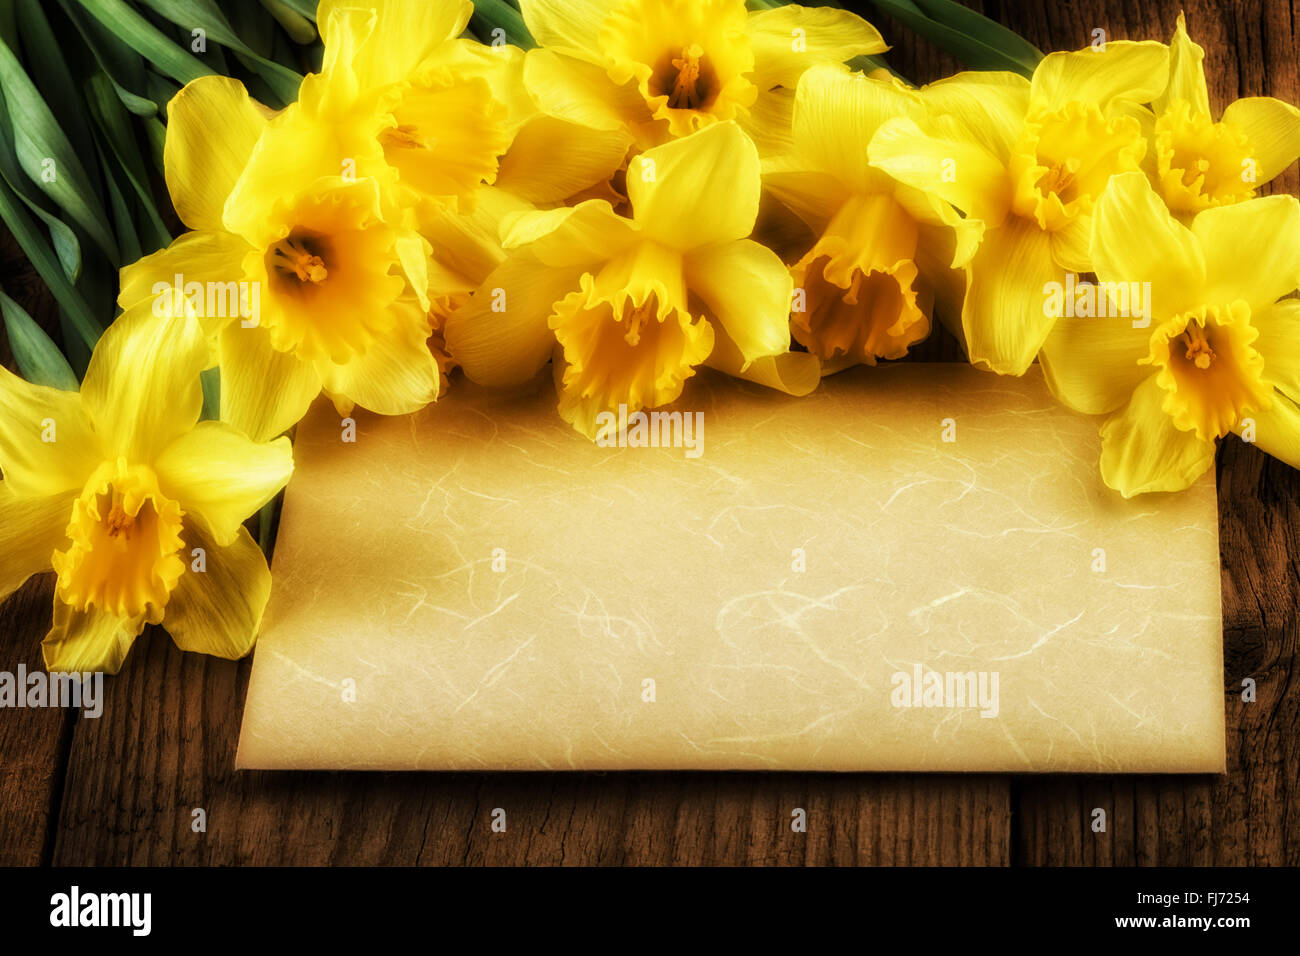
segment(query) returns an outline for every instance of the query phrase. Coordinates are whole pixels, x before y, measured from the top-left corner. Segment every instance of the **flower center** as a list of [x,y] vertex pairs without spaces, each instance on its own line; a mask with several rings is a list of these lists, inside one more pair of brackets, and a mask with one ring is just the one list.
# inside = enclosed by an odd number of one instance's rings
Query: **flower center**
[[667,106],[672,109],[702,109],[711,102],[716,92],[713,88],[714,77],[710,68],[706,77],[703,64],[704,50],[699,44],[692,44],[681,51],[681,56],[669,59],[669,69],[658,71],[656,75],[657,94],[667,96]]
[[1251,324],[1249,306],[1241,300],[1224,307],[1203,307],[1165,322],[1152,334],[1149,355],[1142,361],[1157,366],[1157,381],[1166,392],[1163,407],[1180,430],[1193,431],[1203,440],[1226,436],[1252,410],[1267,409],[1271,404],[1271,389],[1262,378],[1264,360],[1252,345],[1259,333]]
[[1248,172],[1253,149],[1247,138],[1240,132],[1206,117],[1193,114],[1190,104],[1182,100],[1174,100],[1156,121],[1154,138],[1158,181],[1164,198],[1172,211],[1192,214],[1206,208],[1235,203],[1253,197],[1255,190]]
[[260,325],[277,351],[291,353],[303,361],[343,364],[364,353],[377,338],[390,334],[395,320],[392,306],[404,288],[396,231],[381,219],[379,189],[372,178],[297,194],[286,205],[277,204],[268,212],[264,236],[248,253],[243,262],[244,271],[262,285]]
[[81,495],[75,500],[67,533],[72,545],[64,552],[55,551],[52,564],[58,575],[58,595],[63,602],[83,610],[92,605],[123,619],[145,618],[152,623],[160,621],[169,596],[184,569],[181,553],[182,512],[178,504],[162,494],[154,471],[144,466],[132,466],[121,460],[103,463],[88,481]]
[[607,60],[607,74],[618,87],[634,82],[654,121],[666,121],[670,136],[683,136],[716,120],[733,120],[753,104],[759,91],[748,78],[754,69],[754,55],[747,30],[747,10],[742,0],[625,0],[608,13],[598,32],[598,43]]
[[321,237],[298,234],[291,234],[272,246],[267,255],[268,267],[275,274],[288,279],[296,278],[299,284],[321,284],[329,276],[322,253],[326,245]]
[[1131,116],[1106,117],[1096,105],[1072,102],[1060,109],[1027,118],[1022,136],[1010,155],[1010,169],[1015,182],[1013,209],[1019,216],[1035,219],[1040,228],[1051,231],[1059,230],[1090,211],[1113,173],[1135,169],[1146,149],[1139,123]]
[[854,197],[839,210],[813,248],[791,270],[796,290],[795,306],[791,312],[791,333],[797,341],[824,362],[840,359],[874,365],[878,358],[893,359],[903,357],[908,347],[928,335],[930,324],[919,304],[914,286],[918,271],[914,261],[919,237],[916,223],[892,197],[882,195]]

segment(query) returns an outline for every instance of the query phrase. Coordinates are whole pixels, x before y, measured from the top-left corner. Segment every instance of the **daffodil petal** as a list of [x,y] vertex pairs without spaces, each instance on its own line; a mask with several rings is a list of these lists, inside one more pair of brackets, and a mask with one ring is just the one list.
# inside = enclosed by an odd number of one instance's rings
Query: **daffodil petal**
[[608,180],[620,168],[632,141],[623,129],[607,130],[592,129],[545,115],[538,115],[524,125],[501,161],[496,181],[497,186],[534,203],[560,202],[586,189]]
[[163,625],[176,645],[183,651],[207,654],[226,659],[239,659],[249,652],[256,640],[271,587],[271,575],[262,552],[245,528],[239,527],[232,543],[223,547],[200,527],[186,526],[187,557],[196,547],[204,550],[204,570],[198,571],[193,563],[187,565],[170,596],[165,609]]
[[188,83],[169,103],[167,133],[164,151],[165,179],[177,213],[188,227],[198,230],[221,230],[223,210],[226,200],[240,176],[267,121],[267,112],[250,98],[242,83],[232,77],[214,76],[201,77]]
[[870,142],[877,129],[891,118],[923,119],[924,113],[919,96],[890,80],[874,79],[838,66],[817,66],[805,72],[799,81],[793,112],[793,139],[799,154],[809,168],[834,175],[852,191],[862,193],[884,191],[890,187],[888,176],[869,163],[863,146]]
[[1191,40],[1186,30],[1185,14],[1179,12],[1175,33],[1170,42],[1170,73],[1167,89],[1153,104],[1157,112],[1163,112],[1170,101],[1179,100],[1187,102],[1191,107],[1193,117],[1210,118],[1207,84],[1203,65],[1204,49]]
[[[1300,468],[1300,408],[1295,401],[1279,391],[1274,391],[1271,408],[1254,411],[1251,416],[1254,420],[1253,443],[1269,455],[1295,468]],[[1243,422],[1233,429],[1241,435]]]
[[389,334],[373,338],[364,352],[341,365],[323,361],[317,363],[324,389],[332,395],[341,395],[371,411],[386,415],[409,414],[436,400],[439,394],[441,375],[436,361],[428,345],[430,330],[416,304],[411,301],[394,304],[393,308],[399,312],[399,323]]
[[782,262],[771,250],[751,240],[739,240],[696,250],[686,256],[684,262],[687,287],[691,293],[698,296],[738,348],[746,363],[787,352],[790,346],[789,314],[792,290],[792,278]]
[[1073,273],[1083,273],[1092,271],[1093,266],[1090,253],[1092,232],[1091,217],[1080,216],[1070,221],[1063,227],[1052,232],[1051,237],[1053,260],[1062,268]]
[[[242,262],[251,248],[241,237],[222,231],[191,231],[181,235],[168,246],[121,269],[118,305],[125,311],[146,301],[157,301],[158,296],[172,294],[179,281],[182,293],[189,283],[198,282],[206,291],[210,283],[220,283],[224,288],[227,283],[245,281]],[[200,320],[209,334],[214,331],[213,324],[224,323],[225,316],[207,316],[206,311]]]
[[1259,334],[1252,347],[1264,358],[1264,377],[1294,401],[1300,401],[1300,300],[1285,299],[1251,316],[1251,322]]
[[[367,4],[375,18],[373,27],[352,38],[353,55],[348,59],[347,67],[355,72],[359,89],[375,89],[391,83],[404,81],[442,45],[464,31],[473,12],[473,4],[467,0],[370,0]],[[354,0],[321,0],[316,15],[326,49],[333,49],[344,45],[337,31],[354,28],[350,20],[334,15],[338,10],[358,6]]]
[[94,349],[81,390],[83,405],[107,453],[125,456],[129,461],[147,463],[199,420],[203,400],[199,374],[209,363],[209,347],[196,320],[191,314],[155,316],[150,305],[141,305],[123,314],[110,326]]
[[1293,196],[1275,195],[1230,205],[1210,208],[1198,214],[1190,228],[1203,250],[1207,279],[1205,302],[1224,306],[1237,299],[1245,300],[1254,309],[1261,309],[1296,289],[1300,266],[1300,202]]
[[80,610],[64,603],[56,596],[54,600],[53,625],[42,643],[43,660],[48,671],[73,673],[102,672],[112,675],[119,671],[131,646],[144,627],[144,618],[122,619],[93,606]]
[[444,333],[447,350],[471,381],[486,385],[514,385],[531,380],[551,357],[556,342],[547,322],[557,302],[579,287],[582,268],[558,268],[544,264],[527,250],[512,255],[488,277],[467,303],[451,313],[446,319]]
[[1089,414],[1104,414],[1115,410],[1127,403],[1138,384],[1151,374],[1151,367],[1137,363],[1148,356],[1150,327],[1133,327],[1133,319],[1126,317],[1063,317],[1057,319],[1040,352],[1039,357],[1048,386],[1061,402],[1074,410]]
[[926,86],[920,92],[925,106],[934,116],[943,116],[961,131],[960,141],[975,144],[1004,164],[1021,135],[1029,105],[1030,81],[1020,74],[1000,71],[965,71]]
[[794,87],[805,70],[820,63],[842,63],[857,56],[880,54],[889,49],[879,31],[864,19],[846,10],[824,7],[807,7],[790,4],[774,8],[751,12],[747,19],[746,28],[754,58],[754,70],[749,79],[763,92],[777,86]]
[[1254,148],[1256,182],[1263,183],[1271,181],[1300,157],[1300,110],[1285,101],[1268,97],[1246,97],[1232,102],[1225,108],[1221,122],[1245,134]]
[[1162,408],[1165,392],[1159,385],[1155,375],[1150,375],[1135,390],[1127,406],[1107,420],[1102,427],[1101,473],[1106,484],[1128,498],[1142,493],[1179,491],[1188,487],[1214,464],[1215,445],[1214,441],[1199,439],[1194,431],[1183,431],[1175,427],[1171,418]]
[[233,541],[242,523],[271,499],[287,482],[293,470],[293,459],[289,439],[282,437],[271,442],[257,443],[227,423],[204,421],[172,443],[156,460],[154,467],[164,494],[179,503],[188,518],[198,522],[219,546],[225,547]]
[[525,212],[506,216],[502,221],[503,245],[508,250],[526,247],[540,262],[559,268],[590,266],[618,255],[636,239],[636,231],[629,221],[616,215],[605,200],[587,200],[575,206]]
[[66,493],[36,498],[20,497],[14,494],[6,482],[0,482],[0,528],[5,529],[5,546],[0,551],[0,602],[17,589],[32,575],[50,569],[52,552],[67,541],[66,530],[76,494]]
[[713,349],[704,364],[723,373],[798,397],[810,394],[821,382],[821,364],[817,357],[807,352],[787,352],[747,361],[739,348],[727,334],[725,328],[716,328]]
[[39,498],[71,490],[80,491],[101,458],[99,441],[84,411],[81,397],[78,393],[30,383],[0,366],[0,469],[8,492],[21,497]]
[[617,86],[609,78],[603,68],[577,58],[560,54],[553,49],[533,49],[526,53],[523,70],[525,85],[543,113],[565,121],[599,130],[616,131],[650,121],[651,117],[634,81]]
[[867,155],[871,164],[897,180],[919,190],[938,196],[990,228],[1000,226],[1006,218],[1011,204],[1013,183],[1004,162],[952,120],[939,117],[931,128],[942,132],[932,135],[908,118],[892,119],[881,125],[868,144]]
[[971,361],[1001,374],[1022,375],[1033,361],[1055,320],[1046,312],[1044,287],[1047,283],[1060,280],[1063,274],[1053,263],[1049,236],[1030,221],[1014,216],[1008,218],[1001,227],[987,231],[970,267],[971,276],[962,315],[963,328]]
[[596,40],[600,25],[617,4],[617,0],[520,0],[519,6],[526,26],[539,46],[586,58],[599,63],[602,55]]
[[1166,45],[1155,41],[1107,41],[1104,47],[1048,54],[1035,69],[1031,82],[1031,106],[1038,109],[1056,110],[1070,102],[1094,103],[1105,111],[1116,98],[1139,103],[1149,103],[1166,89],[1169,77],[1170,52]]
[[256,441],[266,441],[282,434],[300,420],[321,389],[321,378],[311,363],[302,361],[292,354],[273,349],[265,329],[245,328],[234,322],[222,334],[219,342],[221,365],[220,418]]
[[1112,176],[1094,209],[1091,248],[1094,270],[1103,282],[1150,282],[1150,303],[1155,313],[1162,316],[1176,315],[1205,302],[1207,266],[1201,248],[1193,233],[1174,219],[1143,173],[1135,171]]
[[647,236],[679,251],[748,237],[754,226],[761,192],[760,163],[755,146],[734,122],[721,122],[643,153],[628,164],[627,187],[635,221]]

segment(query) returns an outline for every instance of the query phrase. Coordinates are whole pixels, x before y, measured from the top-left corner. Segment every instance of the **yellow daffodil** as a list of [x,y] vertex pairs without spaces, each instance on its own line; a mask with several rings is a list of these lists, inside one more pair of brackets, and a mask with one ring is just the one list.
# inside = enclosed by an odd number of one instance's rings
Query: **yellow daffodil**
[[322,0],[316,12],[324,47],[321,71],[305,78],[297,101],[272,119],[247,159],[248,170],[234,186],[229,206],[247,209],[265,208],[271,199],[300,189],[303,183],[323,177],[375,178],[381,185],[387,219],[397,222],[399,208],[432,215],[428,202],[471,203],[481,183],[491,183],[514,132],[532,110],[522,87],[522,51],[506,45],[489,48],[461,36],[474,9],[470,0]]
[[[180,215],[192,229],[167,248],[123,270],[119,304],[125,309],[183,293],[214,341],[221,368],[221,417],[260,441],[281,433],[297,421],[322,388],[345,410],[353,403],[383,414],[409,413],[437,398],[440,367],[426,343],[431,333],[428,312],[436,296],[474,288],[468,279],[424,256],[423,238],[384,219],[381,184],[374,178],[321,177],[279,195],[245,191],[243,202],[231,195],[268,123],[265,115],[236,80],[208,76],[186,86],[170,104],[165,159],[168,186]],[[485,274],[497,260],[485,253],[477,269]],[[295,166],[296,152],[280,157],[284,167]]]
[[729,121],[645,152],[630,163],[627,178],[632,218],[619,217],[605,200],[589,200],[571,208],[520,214],[509,221],[505,242],[510,254],[463,308],[450,315],[445,329],[449,351],[473,381],[497,385],[528,381],[555,354],[561,415],[583,434],[595,437],[598,415],[624,405],[631,411],[673,402],[696,367],[706,363],[734,373],[789,349],[790,275],[773,252],[746,238],[754,226],[761,191],[759,158],[753,143]]
[[1099,288],[1111,301],[1143,295],[1152,305],[1147,316],[1117,315],[1061,319],[1044,346],[1042,360],[1050,387],[1065,404],[1087,413],[1113,413],[1103,426],[1101,469],[1105,482],[1125,495],[1184,489],[1212,466],[1217,440],[1233,432],[1294,467],[1300,462],[1300,299],[1282,298],[1295,290],[1300,252],[1300,203],[1292,196],[1274,196],[1205,209],[1187,227],[1173,218],[1143,173],[1126,173],[1113,178],[1097,204],[1092,244]]
[[186,314],[156,316],[145,306],[121,315],[95,347],[80,393],[33,385],[0,368],[0,520],[5,540],[0,550],[0,599],[35,573],[53,568],[57,575],[52,629],[42,645],[47,668],[60,671],[118,671],[131,645],[146,624],[164,623],[179,648],[230,658],[242,657],[253,644],[270,588],[270,575],[261,551],[240,523],[274,496],[291,477],[292,457],[288,439],[258,444],[227,424],[199,421],[202,398],[199,376],[209,353],[196,319]]
[[[924,95],[892,80],[854,74],[836,65],[809,69],[799,81],[787,151],[764,162],[764,185],[812,228],[817,240],[791,268],[796,293],[791,315],[791,334],[827,372],[848,365],[902,357],[910,346],[929,335],[931,312],[937,299],[949,309],[958,310],[965,276],[961,271],[978,246],[981,222],[960,217],[946,201],[896,180],[868,163],[866,145],[880,126],[892,117],[921,122],[925,115]],[[798,352],[781,361],[788,367],[801,360]]]
[[961,329],[971,361],[1003,374],[1022,374],[1034,359],[1055,320],[1044,307],[1044,287],[1068,274],[1092,271],[1089,244],[1093,206],[1113,173],[1137,169],[1146,149],[1137,112],[1166,88],[1169,50],[1160,43],[1114,41],[1101,48],[1045,56],[1029,81],[1008,73],[961,74],[926,88],[931,117],[923,125],[903,116],[881,126],[868,148],[872,164],[902,181],[947,200],[985,227],[981,244],[970,264]]
[[1152,147],[1147,160],[1148,171],[1171,212],[1185,221],[1206,208],[1238,202],[1253,197],[1260,186],[1272,180],[1300,157],[1300,109],[1271,97],[1247,97],[1230,103],[1216,122],[1211,113],[1203,64],[1204,52],[1187,34],[1184,16],[1180,12],[1175,33],[1170,42],[1170,71],[1167,91],[1153,103],[1154,118],[1147,118],[1148,139]]
[[520,6],[527,26],[542,48],[528,51],[524,68],[525,84],[544,114],[599,131],[621,131],[639,151],[720,121],[734,120],[744,126],[774,109],[771,99],[794,88],[804,70],[821,63],[841,63],[859,55],[883,53],[887,48],[876,28],[847,11],[822,7],[808,8],[792,5],[748,13],[743,0],[522,0]]

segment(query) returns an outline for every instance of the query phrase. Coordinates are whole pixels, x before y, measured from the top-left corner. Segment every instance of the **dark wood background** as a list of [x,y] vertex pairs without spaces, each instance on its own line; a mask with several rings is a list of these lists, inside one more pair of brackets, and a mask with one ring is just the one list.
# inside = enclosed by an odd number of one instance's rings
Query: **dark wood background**
[[[689,864],[1268,865],[1300,863],[1300,715],[1300,685],[1295,674],[1300,627],[1300,474],[1233,439],[1220,450],[1218,465],[1229,773],[1222,776],[1028,776],[704,773],[393,774],[234,772],[233,760],[250,664],[182,654],[155,628],[139,639],[120,675],[108,680],[105,714],[96,721],[51,709],[0,711],[0,864]],[[1273,95],[1300,103],[1300,37],[1294,0],[1264,2],[1191,0],[1185,4],[1192,36],[1204,46],[1214,108],[1245,95]],[[984,3],[982,9],[1046,50],[1084,47],[1097,26],[1112,39],[1169,39],[1179,4],[1146,0],[1082,0],[1075,2]],[[36,578],[0,607],[0,668],[40,667],[40,642],[49,624],[53,581]],[[889,60],[911,80],[928,81],[956,70],[954,62],[883,16],[870,16],[895,47]],[[6,233],[0,251],[0,283],[47,327],[56,328],[52,303]],[[920,358],[951,359],[955,346],[939,339],[921,349]],[[510,826],[504,835],[489,830],[492,808],[507,808]],[[790,832],[790,812],[797,806],[808,811],[807,833]],[[1295,194],[1298,174],[1293,166],[1272,188]],[[1091,810],[1107,810],[1108,832],[1091,832]],[[206,809],[207,833],[191,832],[191,812]],[[1243,678],[1258,682],[1256,702],[1241,701]]]

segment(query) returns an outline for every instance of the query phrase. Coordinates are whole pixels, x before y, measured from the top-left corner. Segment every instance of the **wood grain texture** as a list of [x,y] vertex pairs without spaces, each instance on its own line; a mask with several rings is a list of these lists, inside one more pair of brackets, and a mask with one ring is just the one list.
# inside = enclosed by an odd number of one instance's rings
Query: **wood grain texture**
[[[231,769],[249,665],[182,654],[155,628],[141,638],[120,675],[109,682],[105,714],[97,721],[31,710],[0,715],[0,863],[121,864],[834,864],[1127,865],[1300,863],[1300,815],[1289,809],[1300,787],[1300,693],[1293,678],[1300,624],[1300,474],[1233,440],[1219,454],[1229,771],[1224,777],[1024,777],[784,774],[445,774],[238,773]],[[1241,95],[1270,94],[1300,102],[1300,46],[1292,2],[1185,3],[1190,29],[1204,48],[1215,108]],[[973,4],[1047,50],[1084,46],[1097,26],[1113,38],[1169,38],[1179,5],[1121,0]],[[49,622],[49,580],[31,583],[0,608],[0,668],[39,661],[39,641]],[[954,61],[883,17],[871,15],[894,46],[890,61],[913,80],[926,81],[954,72]],[[5,236],[0,273],[7,289],[45,324],[53,320],[47,300]],[[956,357],[954,342],[939,336],[917,356],[929,360]],[[808,833],[794,834],[788,825],[795,807],[807,811]],[[1093,807],[1107,810],[1107,833],[1093,833],[1089,825]],[[1241,680],[1250,676],[1259,686],[1255,703],[1241,702]],[[1294,193],[1298,179],[1293,167],[1273,188]],[[192,810],[207,812],[207,833],[192,831]],[[506,833],[491,832],[491,813],[506,810]],[[29,277],[16,292],[10,277]]]

